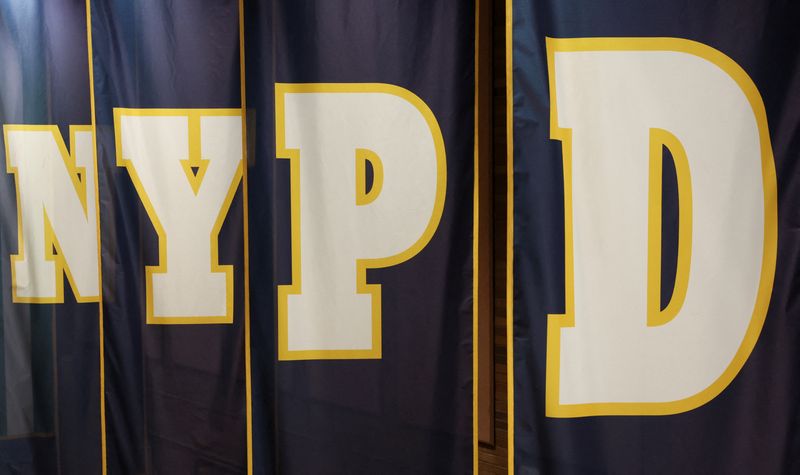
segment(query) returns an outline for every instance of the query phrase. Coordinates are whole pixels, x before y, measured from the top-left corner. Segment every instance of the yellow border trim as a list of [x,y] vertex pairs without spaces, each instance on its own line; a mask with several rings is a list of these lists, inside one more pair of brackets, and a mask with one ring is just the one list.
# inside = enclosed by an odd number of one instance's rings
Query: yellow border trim
[[507,375],[508,387],[507,392],[508,416],[508,475],[513,475],[515,469],[514,462],[515,440],[514,434],[515,424],[514,399],[514,299],[514,182],[514,170],[513,97],[513,0],[506,0],[506,124],[507,154],[507,240],[506,244],[507,264],[506,286],[507,324],[506,328],[507,346]]
[[196,120],[190,120],[188,125],[189,139],[189,158],[179,161],[195,196],[197,195],[208,167],[210,161],[202,158],[201,145],[201,134],[200,119]]
[[[276,155],[279,159],[290,159],[292,262],[292,285],[278,285],[278,356],[280,361],[295,360],[344,359],[380,359],[382,354],[381,329],[381,284],[367,284],[366,269],[393,266],[409,260],[427,245],[438,226],[443,210],[446,192],[446,160],[444,144],[440,128],[432,112],[420,98],[406,89],[394,85],[374,83],[301,83],[297,84],[275,83]],[[285,145],[284,96],[293,93],[383,93],[402,98],[416,107],[424,117],[434,140],[437,163],[437,179],[435,203],[429,223],[419,239],[405,251],[384,259],[357,259],[357,293],[372,295],[372,348],[364,350],[288,350],[287,298],[291,294],[300,294],[302,284],[300,245],[300,149],[287,149]]]
[[[374,201],[381,192],[383,184],[383,166],[379,156],[374,152],[368,149],[362,148],[357,148],[355,152],[355,184],[356,188],[355,193],[356,206],[361,206],[366,205]],[[373,176],[372,185],[368,193],[366,190],[366,164],[368,161],[371,165],[373,170]]]
[[481,0],[475,0],[475,6],[474,33],[475,37],[474,48],[474,120],[473,141],[474,145],[473,170],[474,177],[473,204],[473,307],[472,340],[473,360],[472,364],[473,380],[472,390],[473,394],[473,435],[473,473],[477,474],[479,470],[479,429],[478,425],[479,419],[478,395],[479,389],[479,342],[478,338],[479,326],[479,275],[480,205],[480,112],[480,16]]
[[[101,250],[98,259],[98,277],[100,281],[99,314],[98,318],[99,332],[99,360],[100,394],[99,402],[100,416],[101,467],[102,475],[107,475],[107,444],[106,439],[107,431],[105,411],[105,399],[104,322],[102,264],[102,255]],[[102,250],[101,237],[99,197],[100,192],[97,168],[97,149],[96,116],[93,63],[93,53],[91,7],[91,0],[85,0],[86,14],[87,46],[90,100],[91,123],[93,142],[93,153],[95,168],[96,203],[97,215],[97,235],[98,249]]]
[[[226,314],[219,316],[155,316],[153,306],[153,274],[167,273],[167,252],[166,245],[168,237],[142,183],[134,166],[122,153],[120,122],[123,116],[154,116],[187,117],[190,132],[193,122],[199,122],[202,117],[217,116],[241,116],[242,109],[142,109],[114,108],[114,129],[117,166],[126,168],[143,205],[158,235],[159,263],[155,266],[145,266],[146,306],[146,324],[233,324],[234,296],[233,265],[219,265],[218,237],[242,178],[245,159],[243,149],[242,155],[209,237],[211,254],[211,273],[226,273]],[[199,132],[195,138],[199,140]]]
[[248,157],[246,90],[245,59],[245,41],[244,0],[239,0],[238,5],[240,68],[240,89],[242,132],[242,195],[243,217],[243,235],[244,255],[243,259],[244,273],[243,289],[244,293],[244,335],[246,399],[246,448],[247,470],[248,475],[253,474],[252,419],[252,369],[251,356],[250,309],[249,238],[249,228]]
[[[551,138],[562,142],[564,169],[565,209],[565,313],[549,315],[547,336],[546,413],[548,417],[578,417],[608,415],[664,415],[682,413],[699,407],[715,398],[730,384],[741,369],[755,346],[765,319],[773,285],[777,245],[777,186],[774,160],[768,130],[766,113],[760,93],[746,72],[728,56],[709,46],[689,40],[674,38],[586,38],[564,39],[546,38],[551,111],[550,122]],[[704,390],[690,397],[675,401],[650,403],[604,403],[564,405],[559,403],[560,334],[561,328],[574,326],[574,307],[573,282],[574,276],[571,186],[571,129],[559,129],[555,95],[554,72],[554,53],[561,52],[588,51],[671,51],[689,54],[705,59],[726,72],[738,85],[749,101],[759,127],[764,193],[764,244],[760,284],[750,324],[739,348],[729,365],[716,381]],[[680,160],[676,160],[676,166],[680,167]]]
[[[652,128],[650,132],[650,149],[648,234],[647,326],[660,326],[670,322],[677,316],[684,302],[688,286],[692,244],[692,198],[691,175],[687,155],[680,141],[672,134],[664,129]],[[670,300],[665,309],[661,311],[662,225],[662,207],[663,147],[667,147],[671,153],[677,177],[679,208],[678,254],[674,287]]]

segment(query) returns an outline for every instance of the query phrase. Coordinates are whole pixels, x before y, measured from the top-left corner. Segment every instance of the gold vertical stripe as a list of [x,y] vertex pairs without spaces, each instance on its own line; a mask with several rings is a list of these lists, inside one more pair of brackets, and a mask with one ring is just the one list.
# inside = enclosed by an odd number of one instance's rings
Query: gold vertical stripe
[[91,9],[91,0],[86,0],[86,18],[88,65],[90,92],[91,125],[93,146],[93,158],[95,169],[95,203],[97,216],[96,223],[97,231],[98,253],[99,305],[99,352],[100,410],[101,442],[101,467],[103,475],[107,473],[106,425],[105,412],[104,343],[103,301],[102,296],[103,289],[101,243],[99,197],[100,193],[97,160],[96,118],[93,64]]
[[477,474],[479,465],[478,442],[478,373],[479,351],[478,339],[479,263],[479,238],[480,170],[479,165],[480,161],[479,140],[479,109],[480,35],[480,0],[475,0],[475,11],[474,28],[475,32],[474,53],[474,175],[473,210],[473,330],[472,334],[473,344],[473,444],[473,473]]
[[507,276],[506,284],[507,324],[506,330],[507,336],[508,426],[508,475],[514,475],[514,369],[513,346],[514,315],[513,310],[514,285],[513,278],[514,251],[513,247],[514,239],[514,171],[513,97],[513,0],[506,0],[506,121],[507,143]]
[[243,211],[243,226],[244,266],[244,321],[245,355],[246,385],[246,414],[247,474],[253,474],[252,425],[252,393],[250,332],[249,253],[249,219],[248,196],[248,172],[249,162],[247,154],[247,136],[245,70],[244,4],[244,0],[239,0],[239,36],[240,58],[240,84],[241,106],[243,167],[242,173]]

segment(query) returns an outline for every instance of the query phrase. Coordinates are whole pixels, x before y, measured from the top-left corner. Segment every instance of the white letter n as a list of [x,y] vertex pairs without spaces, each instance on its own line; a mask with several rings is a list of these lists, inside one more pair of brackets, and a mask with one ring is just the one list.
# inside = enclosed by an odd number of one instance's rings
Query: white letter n
[[11,257],[12,287],[12,301],[19,303],[60,303],[64,301],[63,277],[66,273],[77,302],[99,302],[99,264],[96,169],[93,152],[91,126],[70,126],[70,155],[57,127],[53,125],[3,125],[7,172],[15,175],[17,198],[18,254]]

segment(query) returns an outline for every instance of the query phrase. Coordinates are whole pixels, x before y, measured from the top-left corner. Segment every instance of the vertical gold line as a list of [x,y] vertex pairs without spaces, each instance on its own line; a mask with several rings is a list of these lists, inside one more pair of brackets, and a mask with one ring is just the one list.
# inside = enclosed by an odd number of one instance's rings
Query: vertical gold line
[[647,264],[647,326],[658,326],[661,322],[661,304],[662,240],[662,196],[663,192],[662,187],[663,172],[662,168],[663,152],[663,143],[658,138],[658,132],[651,127],[649,135],[649,171],[648,208],[648,234],[647,241],[648,245]]
[[[675,319],[684,303],[688,287],[689,272],[692,244],[692,201],[690,169],[684,148],[676,136],[663,129],[650,128],[650,170],[648,218],[649,222],[648,247],[648,290],[647,326],[662,326]],[[672,295],[662,311],[660,298],[663,281],[661,281],[662,263],[662,208],[663,146],[670,151],[676,175],[678,196],[678,236],[676,268]]]
[[98,306],[99,314],[99,345],[100,409],[101,441],[101,467],[103,475],[107,473],[106,425],[105,410],[104,335],[102,263],[100,221],[99,194],[99,181],[97,153],[96,115],[93,70],[92,30],[91,17],[91,0],[86,0],[86,17],[87,39],[89,81],[90,91],[90,103],[94,166],[95,170],[95,200],[98,258],[99,302]]
[[506,110],[507,156],[507,264],[506,290],[507,322],[506,331],[507,343],[508,421],[508,475],[514,475],[514,376],[513,333],[514,327],[513,310],[514,284],[513,280],[514,250],[514,163],[513,104],[514,100],[513,89],[513,0],[506,0]]
[[246,416],[247,474],[253,474],[252,425],[252,393],[250,333],[249,257],[249,220],[248,197],[248,169],[249,165],[247,153],[247,136],[245,70],[244,0],[239,0],[239,36],[240,58],[240,85],[242,132],[242,155],[243,165],[242,178],[243,200],[244,268],[244,311],[245,317],[244,321],[246,386]]
[[473,473],[477,474],[479,465],[478,444],[478,394],[479,386],[478,382],[479,374],[478,316],[479,310],[478,304],[479,298],[479,232],[480,176],[479,125],[479,109],[480,37],[480,0],[475,0],[475,12],[474,27],[475,31],[474,56],[474,179],[473,206],[473,333],[473,425]]

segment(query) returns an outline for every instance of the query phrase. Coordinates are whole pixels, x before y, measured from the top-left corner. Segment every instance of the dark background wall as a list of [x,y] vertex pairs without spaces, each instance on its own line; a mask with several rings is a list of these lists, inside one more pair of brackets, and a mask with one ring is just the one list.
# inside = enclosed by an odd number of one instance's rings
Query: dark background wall
[[507,330],[506,325],[506,215],[507,188],[506,183],[506,154],[507,150],[506,127],[505,0],[480,0],[489,3],[490,18],[483,17],[481,21],[491,21],[491,56],[487,66],[491,68],[491,133],[492,145],[491,160],[492,164],[493,250],[493,264],[494,284],[493,288],[494,354],[494,445],[481,443],[479,451],[479,474],[507,474],[508,452],[508,423],[506,345]]

